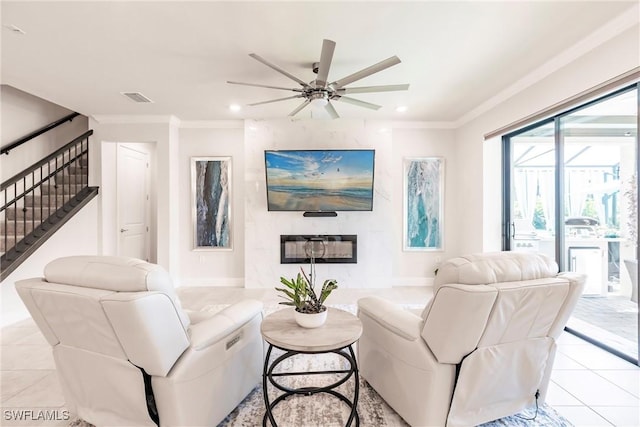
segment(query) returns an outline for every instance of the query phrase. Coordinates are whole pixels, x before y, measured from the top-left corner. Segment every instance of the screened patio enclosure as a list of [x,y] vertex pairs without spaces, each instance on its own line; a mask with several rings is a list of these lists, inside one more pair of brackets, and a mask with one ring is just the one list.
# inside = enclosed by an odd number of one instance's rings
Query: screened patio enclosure
[[504,137],[504,148],[508,173],[505,177],[505,220],[506,248],[511,250],[542,252],[556,260],[563,271],[577,271],[587,275],[586,287],[569,324],[570,328],[601,343],[615,352],[637,361],[638,349],[637,220],[637,155],[638,91],[634,86],[625,90]]

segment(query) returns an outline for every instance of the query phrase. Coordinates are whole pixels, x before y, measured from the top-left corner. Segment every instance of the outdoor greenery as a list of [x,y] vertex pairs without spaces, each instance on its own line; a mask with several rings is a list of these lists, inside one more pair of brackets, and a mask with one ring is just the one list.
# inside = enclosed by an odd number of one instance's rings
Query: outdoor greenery
[[635,245],[637,241],[637,204],[638,192],[637,185],[636,174],[634,173],[629,180],[629,186],[624,195],[627,201],[628,215],[627,222],[628,228],[629,240]]
[[536,203],[532,223],[533,227],[537,230],[546,230],[546,219],[544,214],[543,205],[540,195],[538,195],[536,199]]

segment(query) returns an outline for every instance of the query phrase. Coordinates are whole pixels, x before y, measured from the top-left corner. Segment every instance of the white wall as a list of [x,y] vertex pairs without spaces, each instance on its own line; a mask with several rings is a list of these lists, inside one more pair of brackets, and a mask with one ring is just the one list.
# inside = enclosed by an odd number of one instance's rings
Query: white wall
[[[180,128],[178,193],[177,204],[180,210],[179,223],[179,242],[180,278],[182,286],[244,286],[244,252],[245,248],[244,203],[244,126],[239,120],[234,128]],[[231,155],[232,171],[231,229],[232,243],[232,250],[193,250],[194,239],[192,202],[191,157],[226,157]]]
[[0,287],[1,296],[0,327],[10,324],[30,316],[15,290],[15,281],[36,277],[42,277],[45,265],[52,260],[62,256],[85,255],[98,255],[98,199],[96,196],[55,233],[22,264],[3,281]]
[[[44,266],[56,257],[80,254],[97,254],[98,230],[96,224],[98,202],[96,197],[59,230],[1,283],[0,296],[0,324],[3,326],[28,317],[28,313],[15,291],[14,282],[26,278],[42,276]],[[0,145],[4,146],[46,125],[71,113],[72,111],[6,85],[0,86],[1,140]],[[0,157],[0,180],[4,181],[57,149],[88,130],[87,118],[79,115],[72,122],[68,122],[38,137]]]
[[[458,156],[453,129],[435,129],[423,128],[411,129],[395,127],[392,135],[393,145],[393,153],[391,166],[393,179],[393,204],[391,222],[393,232],[394,264],[393,272],[395,285],[405,285],[430,284],[434,276],[434,272],[441,261],[458,254],[459,241],[461,237],[458,231],[460,221],[464,221],[464,217],[459,214],[459,210],[456,205],[458,200],[457,194],[461,191],[458,185],[460,170],[458,166]],[[403,159],[409,157],[444,157],[445,168],[444,191],[444,251],[428,252],[402,251],[403,243]],[[399,122],[396,126],[403,125]]]
[[[0,147],[3,147],[28,134],[52,122],[72,113],[72,111],[21,91],[10,86],[0,85],[1,108],[0,115]],[[35,138],[11,151],[8,155],[1,155],[0,160],[0,182],[3,182],[82,134],[88,130],[88,122],[85,116],[77,116],[72,122],[67,122],[48,132]]]
[[459,148],[459,169],[465,172],[458,175],[459,182],[458,205],[460,214],[464,214],[464,220],[459,220],[460,253],[467,253],[496,250],[500,250],[499,243],[493,236],[501,236],[500,224],[495,219],[501,217],[501,211],[500,162],[499,137],[487,143],[483,143],[483,136],[488,133],[589,89],[626,72],[640,65],[640,54],[639,25],[635,26],[602,44],[534,84],[457,129],[456,134],[456,143]]
[[[457,164],[454,131],[450,129],[404,129],[402,122],[391,132],[389,123],[354,120],[282,120],[254,121],[231,123],[184,123],[180,129],[178,205],[180,209],[179,233],[180,285],[270,287],[277,283],[280,275],[296,275],[300,265],[280,265],[279,235],[284,234],[358,234],[358,265],[321,265],[319,274],[338,278],[345,287],[385,287],[401,285],[423,285],[431,283],[438,262],[457,253],[457,220],[449,220],[450,213],[456,212]],[[267,212],[264,160],[264,149],[299,149],[303,148],[375,148],[376,158],[374,212],[339,212],[337,218],[303,218],[301,212]],[[445,157],[445,250],[437,252],[406,252],[402,250],[403,157]],[[194,251],[190,171],[190,158],[198,156],[232,156],[233,180],[233,203],[232,207],[233,247],[232,251]]]
[[178,285],[180,280],[179,271],[179,206],[176,202],[179,192],[178,141],[179,137],[177,124],[174,119],[167,117],[160,121],[145,122],[141,119],[133,124],[130,118],[102,119],[90,119],[90,127],[94,129],[93,144],[99,148],[90,152],[90,185],[99,185],[103,191],[99,208],[100,250],[102,254],[113,255],[117,253],[117,241],[118,235],[115,184],[115,143],[126,143],[131,144],[144,143],[148,147],[155,147],[153,159],[156,168],[154,196],[156,209],[151,218],[157,229],[155,236],[156,262],[168,270]]

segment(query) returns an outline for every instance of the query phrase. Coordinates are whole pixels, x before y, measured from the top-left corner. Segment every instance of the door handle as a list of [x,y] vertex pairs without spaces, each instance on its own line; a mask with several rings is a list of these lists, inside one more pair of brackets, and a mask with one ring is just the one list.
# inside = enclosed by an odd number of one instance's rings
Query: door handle
[[122,228],[120,230],[121,234],[122,233],[130,230]]

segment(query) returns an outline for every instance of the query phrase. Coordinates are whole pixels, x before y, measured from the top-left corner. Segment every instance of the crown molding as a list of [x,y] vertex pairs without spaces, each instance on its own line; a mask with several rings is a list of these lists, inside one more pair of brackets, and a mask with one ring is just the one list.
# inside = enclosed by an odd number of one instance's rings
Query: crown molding
[[457,123],[452,121],[440,121],[436,122],[426,121],[391,121],[391,128],[396,129],[454,129],[458,127]]
[[185,129],[243,129],[245,121],[240,119],[241,120],[185,120],[180,122],[180,128]]
[[180,126],[181,120],[173,115],[91,115],[90,117],[101,124],[168,124],[172,126]]
[[[249,119],[245,120],[241,119],[231,120],[181,120],[173,115],[92,115],[90,117],[100,124],[168,124],[184,129],[242,129],[246,126],[258,126],[263,123],[282,122],[298,123],[301,120],[291,120],[290,118],[266,120]],[[399,121],[352,119],[341,119],[343,120],[322,121],[323,126],[331,125],[335,127],[347,127],[352,126],[356,123],[365,126],[376,126],[383,125],[388,128],[395,129],[455,129],[457,125],[452,121],[417,121],[411,120]],[[320,120],[313,121],[310,119],[303,122],[305,124],[314,124]]]
[[534,85],[558,70],[583,56],[594,49],[640,23],[640,4],[636,4],[594,31],[589,35],[531,72],[494,96],[468,112],[455,121],[455,128],[460,127],[489,111],[515,95]]

